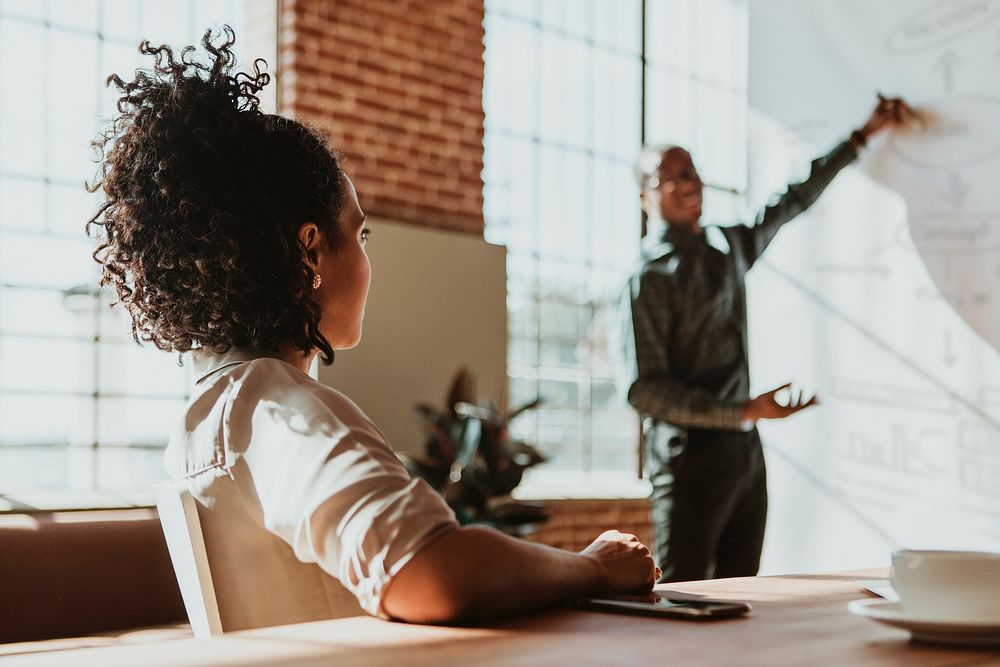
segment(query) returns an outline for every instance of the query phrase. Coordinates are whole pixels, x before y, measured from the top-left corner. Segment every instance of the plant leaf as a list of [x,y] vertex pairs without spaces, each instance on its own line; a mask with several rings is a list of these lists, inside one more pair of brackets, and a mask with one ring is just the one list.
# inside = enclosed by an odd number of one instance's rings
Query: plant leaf
[[459,418],[456,412],[456,405],[463,402],[468,403],[474,402],[474,378],[466,367],[461,367],[456,373],[449,390],[446,400],[446,406],[448,411],[453,419]]
[[543,398],[537,396],[534,400],[522,405],[508,414],[505,421],[509,422],[527,411],[536,408],[545,402]]

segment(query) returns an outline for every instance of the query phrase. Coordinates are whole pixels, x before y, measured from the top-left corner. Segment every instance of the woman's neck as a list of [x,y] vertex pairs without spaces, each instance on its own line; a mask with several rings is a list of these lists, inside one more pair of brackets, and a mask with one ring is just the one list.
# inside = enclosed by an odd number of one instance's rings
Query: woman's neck
[[318,352],[315,348],[306,353],[290,345],[284,345],[280,347],[277,353],[280,358],[304,373],[309,373],[309,370]]

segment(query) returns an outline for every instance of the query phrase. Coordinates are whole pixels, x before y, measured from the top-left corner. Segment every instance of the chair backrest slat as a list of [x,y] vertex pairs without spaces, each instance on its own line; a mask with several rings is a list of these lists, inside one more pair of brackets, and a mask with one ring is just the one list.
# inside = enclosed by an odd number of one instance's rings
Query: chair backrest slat
[[157,507],[161,523],[184,603],[194,635],[200,639],[222,634],[223,629],[204,540],[196,501],[186,489],[175,483],[166,483],[157,486]]

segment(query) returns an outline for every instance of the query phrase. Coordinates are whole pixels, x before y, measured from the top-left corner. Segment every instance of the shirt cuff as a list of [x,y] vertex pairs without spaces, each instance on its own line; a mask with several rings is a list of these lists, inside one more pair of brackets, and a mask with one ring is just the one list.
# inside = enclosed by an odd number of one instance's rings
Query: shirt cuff
[[739,431],[748,430],[743,427],[746,421],[743,418],[744,402],[733,402],[724,406],[720,415],[726,428]]

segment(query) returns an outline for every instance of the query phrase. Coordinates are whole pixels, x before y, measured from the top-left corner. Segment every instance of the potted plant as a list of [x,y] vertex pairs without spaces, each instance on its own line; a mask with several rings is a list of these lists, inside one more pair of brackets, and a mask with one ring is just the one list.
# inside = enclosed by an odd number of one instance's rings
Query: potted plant
[[412,475],[423,478],[445,498],[462,524],[485,523],[513,535],[525,535],[549,518],[541,505],[513,500],[509,496],[522,479],[524,470],[545,461],[546,457],[531,445],[510,436],[508,426],[513,419],[541,404],[541,399],[536,399],[504,414],[489,403],[479,404],[474,402],[474,378],[467,369],[461,367],[456,374],[449,390],[444,411],[421,402],[415,407],[427,436],[424,455],[400,454],[400,458]]

